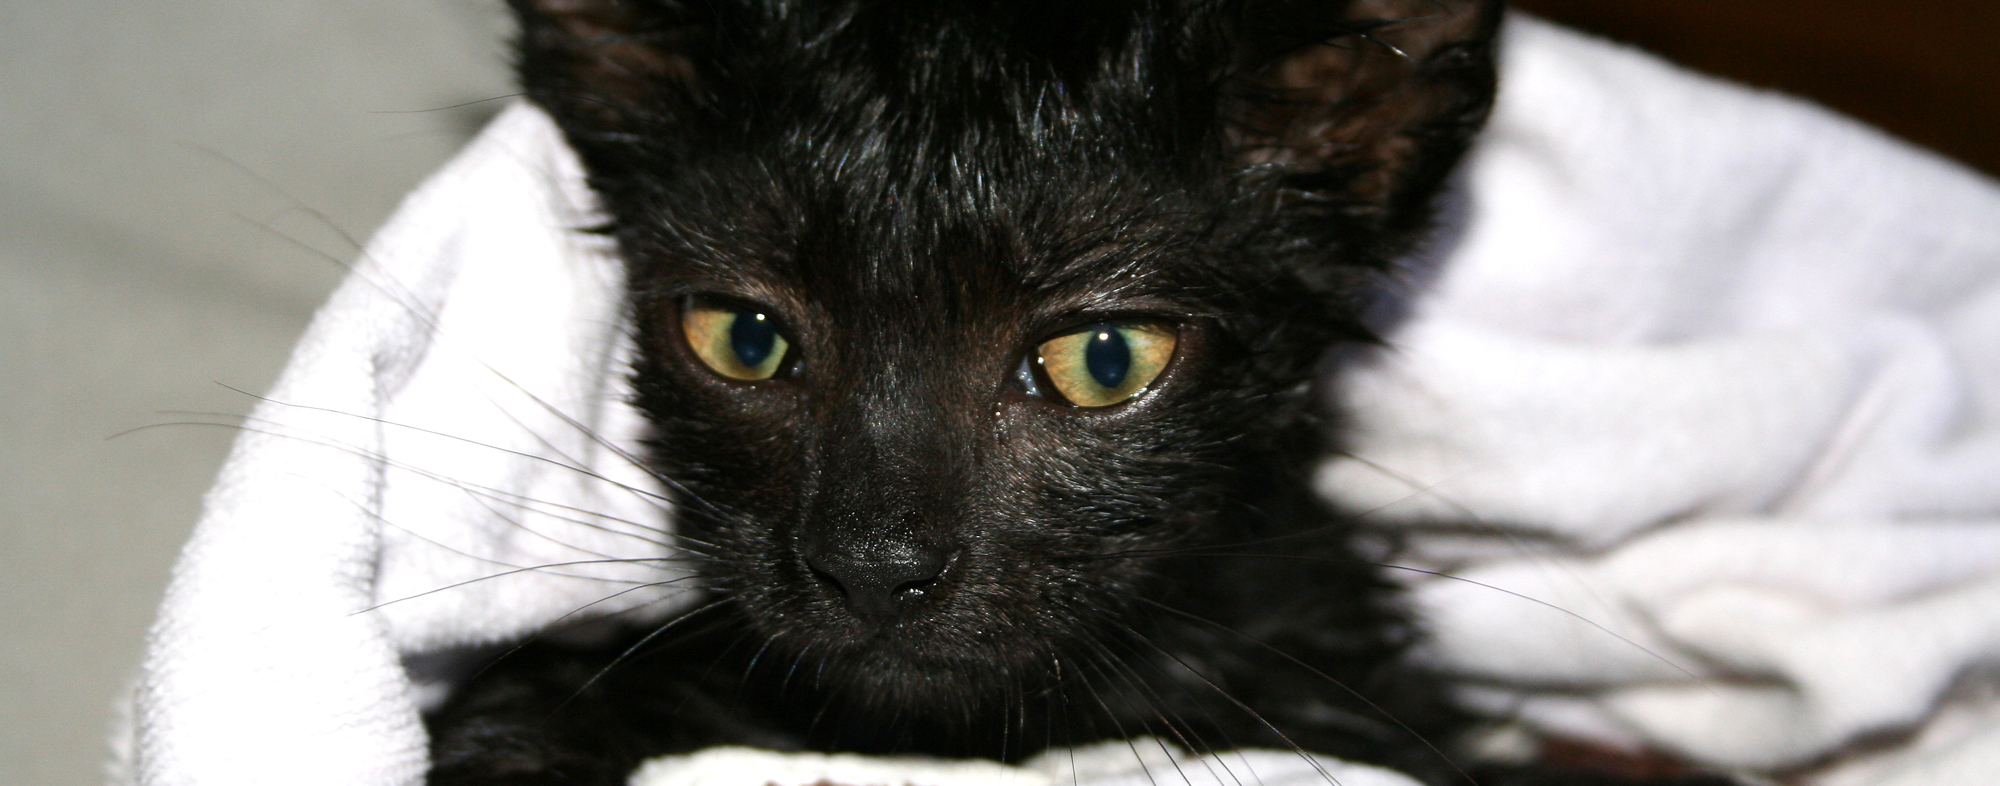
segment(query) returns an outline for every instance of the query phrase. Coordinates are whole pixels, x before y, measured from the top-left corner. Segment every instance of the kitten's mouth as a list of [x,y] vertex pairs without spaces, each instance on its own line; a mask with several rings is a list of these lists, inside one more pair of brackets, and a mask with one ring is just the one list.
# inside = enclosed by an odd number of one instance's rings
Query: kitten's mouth
[[1022,659],[1023,652],[1000,653],[989,647],[963,647],[965,642],[932,641],[937,647],[907,639],[894,645],[846,651],[830,661],[823,688],[830,688],[857,705],[887,708],[899,712],[905,709],[954,707],[973,697],[997,696],[1041,689],[1051,669],[1042,658]]
[[757,600],[743,607],[753,625],[782,643],[782,648],[807,653],[826,662],[825,678],[861,693],[899,696],[921,704],[929,697],[963,697],[969,686],[997,681],[1014,690],[1046,668],[1045,656],[1063,636],[1060,616],[1043,613],[1053,591],[1046,576],[1000,564],[960,547],[931,556],[919,550],[902,550],[872,562],[818,554],[799,554],[781,584],[791,587],[773,594],[757,593]]

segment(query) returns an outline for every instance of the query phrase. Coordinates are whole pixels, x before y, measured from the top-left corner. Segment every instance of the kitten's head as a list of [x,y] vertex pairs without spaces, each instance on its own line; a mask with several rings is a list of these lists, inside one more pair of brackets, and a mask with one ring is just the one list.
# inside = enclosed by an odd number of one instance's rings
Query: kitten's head
[[655,468],[684,490],[678,530],[705,559],[702,576],[777,651],[819,659],[821,680],[900,706],[962,698],[968,685],[1018,686],[1148,588],[1146,552],[1251,535],[1263,495],[1293,478],[1314,439],[1307,390],[1328,344],[1363,334],[1356,319],[1388,258],[1407,249],[1427,220],[1427,204],[1489,107],[1497,2],[1474,0],[1130,0],[1118,2],[675,0],[513,0],[522,17],[521,72],[532,99],[552,112],[585,162],[627,261],[638,342],[637,400],[656,425]]

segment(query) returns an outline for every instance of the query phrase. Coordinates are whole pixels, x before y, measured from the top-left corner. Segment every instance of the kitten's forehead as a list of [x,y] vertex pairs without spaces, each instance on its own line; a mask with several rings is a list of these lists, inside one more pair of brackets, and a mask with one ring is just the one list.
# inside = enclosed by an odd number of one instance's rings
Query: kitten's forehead
[[[767,277],[852,293],[929,294],[980,282],[1051,295],[1100,278],[1121,291],[1151,277],[1153,250],[1186,243],[1192,227],[1187,189],[1213,182],[1213,173],[1187,171],[1214,163],[1215,129],[1191,122],[1177,106],[1212,107],[1209,85],[1178,63],[1170,31],[1138,23],[1142,3],[1102,3],[1062,12],[1042,4],[834,3],[790,9],[742,32],[759,43],[735,42],[702,82],[708,109],[679,118],[653,138],[665,141],[654,159],[669,169],[657,201],[680,212],[657,219],[683,224],[681,234],[709,246],[718,224],[740,229],[737,246],[771,244],[794,269],[769,270]],[[1084,13],[1075,25],[1050,26],[1047,22]]]
[[[1356,328],[1348,317],[1381,266],[1419,234],[1426,198],[1483,113],[1491,72],[1450,36],[1348,14],[1391,15],[1380,3],[1088,3],[1093,17],[1066,28],[1050,3],[871,2],[702,4],[628,19],[608,10],[641,7],[575,0],[531,26],[524,68],[537,99],[568,109],[566,128],[616,219],[639,299],[712,290],[769,305],[802,320],[820,313],[843,329],[889,314],[913,329],[1123,312],[1216,314],[1244,337],[1268,334],[1280,317],[1312,317],[1286,341]],[[1468,2],[1438,4],[1450,17],[1491,21],[1490,5]],[[1248,168],[1251,149],[1291,151],[1281,164]],[[633,39],[607,39],[599,24],[631,31]]]
[[[1009,183],[988,175],[972,195],[943,183],[912,188],[871,176],[829,177],[765,166],[780,181],[735,192],[737,221],[721,229],[705,219],[669,236],[700,239],[697,243],[675,243],[651,255],[693,289],[710,288],[797,314],[813,312],[847,320],[893,313],[903,322],[1035,322],[1077,314],[1139,312],[1172,315],[1198,311],[1199,279],[1206,271],[1200,210],[1187,195],[1162,195],[1147,187],[1064,188],[1053,194],[1037,179]],[[663,223],[686,224],[687,218],[662,216]]]
[[740,296],[777,306],[789,304],[830,311],[871,310],[893,303],[906,315],[970,318],[980,311],[1002,311],[1013,317],[1048,312],[1187,310],[1218,208],[1211,194],[1155,167],[1104,154],[1101,145],[1054,139],[1002,117],[963,119],[949,128],[935,127],[916,145],[894,138],[910,129],[870,121],[868,112],[793,119],[792,127],[712,153],[660,182],[662,209],[651,217],[665,240],[650,256],[688,276],[703,278]]

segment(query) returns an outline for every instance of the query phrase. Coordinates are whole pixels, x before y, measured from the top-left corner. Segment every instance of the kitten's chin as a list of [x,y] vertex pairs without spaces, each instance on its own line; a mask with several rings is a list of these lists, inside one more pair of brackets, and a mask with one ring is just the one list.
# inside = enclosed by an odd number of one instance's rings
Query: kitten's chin
[[910,653],[893,649],[888,651],[843,653],[841,657],[829,659],[823,687],[858,708],[909,718],[929,718],[947,722],[972,708],[1003,697],[1037,693],[1050,685],[1051,663],[1035,659],[999,662],[949,653],[925,653],[913,657]]
[[852,590],[804,570],[786,570],[798,562],[774,557],[763,561],[758,575],[724,575],[734,607],[758,644],[760,669],[862,709],[880,707],[923,718],[931,708],[956,719],[970,706],[1036,693],[1055,685],[1073,655],[1092,651],[1093,632],[1087,627],[1108,604],[1080,602],[1077,587],[1099,587],[1113,578],[1048,568],[1049,559],[1037,564],[973,552],[955,562],[919,593],[901,595],[889,608],[856,601]]
[[820,687],[862,707],[877,705],[902,711],[931,707],[958,712],[982,696],[1011,695],[1043,689],[1055,669],[1053,631],[1026,628],[1001,621],[994,616],[947,613],[924,614],[913,611],[893,620],[869,620],[843,614],[823,617],[812,624],[794,626],[773,639],[793,656],[817,662],[812,678]]

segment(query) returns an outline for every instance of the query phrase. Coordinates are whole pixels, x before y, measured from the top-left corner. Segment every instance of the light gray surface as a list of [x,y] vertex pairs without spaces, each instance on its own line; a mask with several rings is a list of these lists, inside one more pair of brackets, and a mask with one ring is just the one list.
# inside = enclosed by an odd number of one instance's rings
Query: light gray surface
[[171,411],[244,413],[251,399],[222,385],[258,392],[270,383],[298,332],[340,272],[329,259],[354,256],[345,234],[364,240],[410,186],[445,159],[498,104],[421,112],[509,93],[501,42],[508,28],[497,0],[308,0],[285,3],[221,0],[168,3],[0,0],[0,280],[0,605],[0,784],[94,784],[101,779],[108,705],[127,682],[172,561],[233,434],[217,428],[166,425],[107,440],[125,429],[185,420]]

